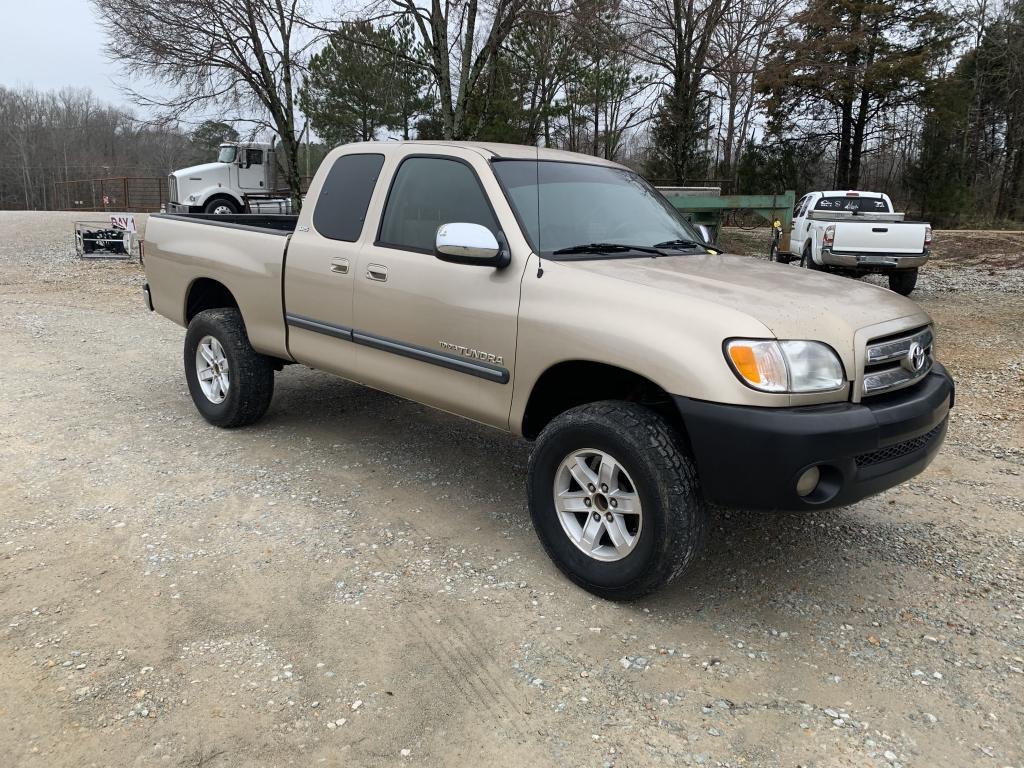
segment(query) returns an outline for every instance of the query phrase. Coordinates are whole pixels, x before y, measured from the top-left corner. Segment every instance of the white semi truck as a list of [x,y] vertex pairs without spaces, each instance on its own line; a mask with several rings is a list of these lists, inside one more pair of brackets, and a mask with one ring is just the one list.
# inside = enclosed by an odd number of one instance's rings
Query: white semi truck
[[275,144],[259,143],[229,142],[220,145],[216,161],[173,171],[168,177],[169,204],[165,207],[168,213],[236,214],[248,209],[252,212],[290,213],[290,200],[286,191],[279,190]]

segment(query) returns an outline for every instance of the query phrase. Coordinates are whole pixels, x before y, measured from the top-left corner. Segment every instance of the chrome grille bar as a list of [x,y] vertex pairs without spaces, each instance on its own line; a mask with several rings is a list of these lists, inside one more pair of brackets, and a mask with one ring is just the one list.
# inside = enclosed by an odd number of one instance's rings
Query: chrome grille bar
[[907,354],[911,345],[916,342],[924,349],[930,351],[933,343],[933,335],[931,327],[927,327],[911,335],[874,344],[868,343],[866,364],[871,365],[904,358]]
[[925,327],[895,338],[888,337],[878,341],[867,343],[865,368],[861,388],[862,396],[866,397],[881,394],[912,385],[927,375],[931,370],[934,358],[933,353],[934,336],[931,327]]

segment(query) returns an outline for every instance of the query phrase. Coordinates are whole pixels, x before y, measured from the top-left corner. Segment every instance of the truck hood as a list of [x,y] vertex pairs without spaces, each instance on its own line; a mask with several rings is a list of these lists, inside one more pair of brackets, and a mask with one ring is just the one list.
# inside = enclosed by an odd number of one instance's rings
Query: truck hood
[[856,330],[914,315],[919,321],[927,317],[914,302],[884,288],[847,278],[737,255],[681,255],[667,257],[588,260],[568,263],[573,267],[672,293],[684,300],[690,298],[706,303],[723,305],[752,317],[768,328],[777,338],[818,339],[830,343],[837,348],[851,346]]
[[172,173],[179,181],[183,181],[187,180],[191,177],[202,177],[202,180],[207,181],[214,180],[224,175],[224,171],[227,169],[228,165],[224,163],[213,162],[176,170]]

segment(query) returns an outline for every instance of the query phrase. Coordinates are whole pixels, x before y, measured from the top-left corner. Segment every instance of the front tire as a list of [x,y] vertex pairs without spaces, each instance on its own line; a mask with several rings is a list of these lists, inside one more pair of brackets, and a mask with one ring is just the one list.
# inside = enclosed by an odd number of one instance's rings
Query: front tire
[[905,296],[909,296],[913,291],[917,283],[919,272],[918,267],[913,269],[891,272],[888,276],[889,286],[891,290]]
[[239,213],[241,208],[232,200],[223,197],[213,199],[207,202],[203,209],[206,214],[226,215]]
[[190,323],[185,337],[184,362],[187,384],[194,403],[203,418],[216,426],[227,428],[246,426],[259,420],[268,408],[273,395],[274,369],[270,359],[256,352],[250,344],[240,312],[236,309],[223,308],[199,312]]
[[707,515],[693,462],[677,433],[661,415],[640,405],[618,401],[604,401],[574,408],[553,420],[540,434],[529,463],[528,492],[530,511],[538,537],[557,567],[577,585],[609,600],[632,600],[656,591],[687,569],[704,542]]

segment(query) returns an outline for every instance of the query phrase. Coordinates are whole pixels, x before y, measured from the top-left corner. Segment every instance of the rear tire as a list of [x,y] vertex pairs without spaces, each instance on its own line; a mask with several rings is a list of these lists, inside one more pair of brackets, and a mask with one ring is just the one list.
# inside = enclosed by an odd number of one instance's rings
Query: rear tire
[[917,283],[919,272],[918,267],[913,269],[891,272],[888,276],[889,286],[891,290],[905,296],[909,296],[913,291]]
[[[529,462],[528,493],[530,510],[536,532],[549,556],[567,577],[586,590],[609,600],[632,600],[655,591],[685,571],[703,545],[707,515],[694,464],[675,429],[660,415],[640,405],[619,401],[603,401],[574,408],[558,416],[541,433]],[[575,478],[595,479],[592,493]],[[589,474],[578,466],[577,457],[584,457]]]
[[236,309],[223,308],[201,311],[190,322],[184,343],[184,362],[187,384],[196,408],[209,423],[225,428],[246,426],[259,420],[266,412],[273,396],[274,368],[270,359],[256,352],[250,344],[240,312]]
[[811,270],[821,270],[821,267],[814,262],[810,245],[808,244],[804,249],[800,259],[800,267]]

